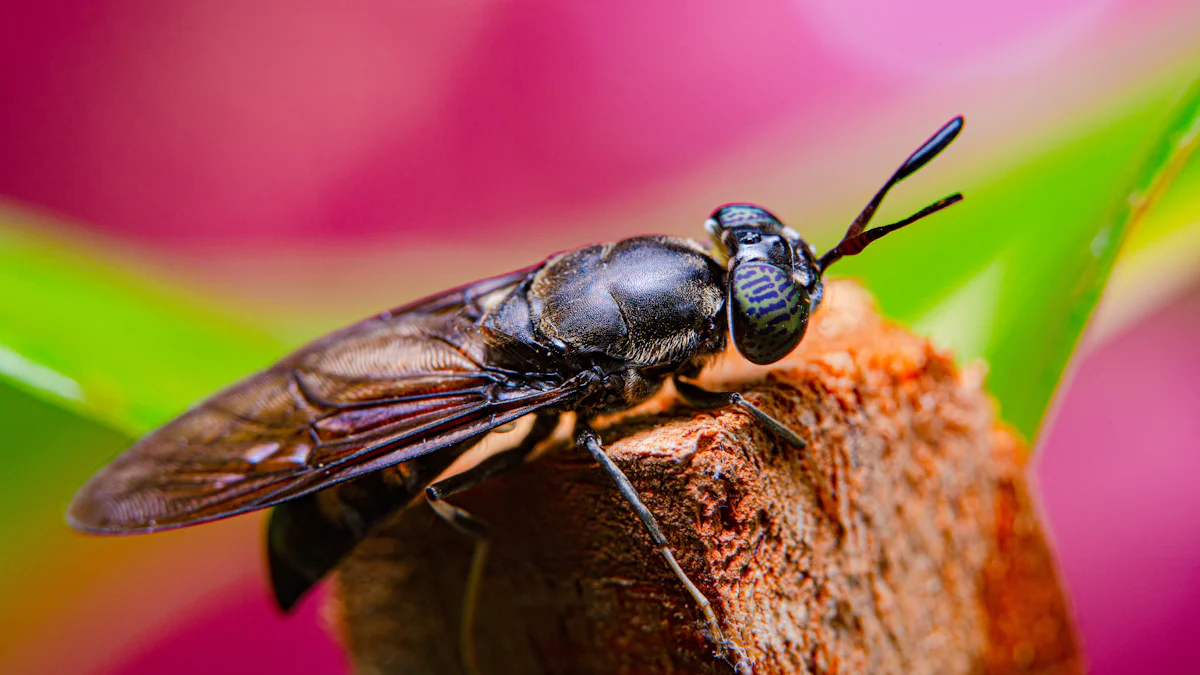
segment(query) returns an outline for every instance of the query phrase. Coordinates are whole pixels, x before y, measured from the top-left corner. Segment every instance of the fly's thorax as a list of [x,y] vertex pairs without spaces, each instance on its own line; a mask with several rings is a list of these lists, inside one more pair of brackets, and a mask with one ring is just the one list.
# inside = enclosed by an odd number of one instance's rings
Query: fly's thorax
[[666,379],[665,375],[647,373],[639,368],[620,368],[614,370],[593,386],[589,387],[587,393],[572,405],[572,409],[585,418],[629,409],[649,399],[661,389]]
[[601,354],[642,368],[682,362],[699,350],[712,348],[713,335],[723,331],[724,271],[696,242],[665,236],[649,236],[590,246],[553,257],[534,275],[527,294],[531,320],[537,332],[549,343],[570,354]]

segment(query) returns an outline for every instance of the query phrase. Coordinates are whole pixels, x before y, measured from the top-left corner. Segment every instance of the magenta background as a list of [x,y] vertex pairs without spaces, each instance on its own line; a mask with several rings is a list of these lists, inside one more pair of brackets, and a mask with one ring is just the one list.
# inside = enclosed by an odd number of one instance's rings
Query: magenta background
[[[44,0],[0,5],[0,196],[65,216],[80,226],[177,262],[181,251],[206,264],[229,251],[322,252],[335,243],[350,260],[395,237],[447,246],[469,236],[520,262],[567,224],[590,223],[577,239],[593,239],[604,227],[628,233],[620,221],[599,225],[609,211],[691,200],[697,214],[712,206],[710,193],[688,187],[699,182],[751,181],[786,163],[783,152],[825,156],[838,139],[886,138],[898,110],[921,110],[921,124],[1004,91],[1015,101],[1046,94],[1036,86],[1044,71],[1112,49],[1140,26],[1196,21],[1195,5],[1165,0],[964,3],[936,0],[902,4],[874,0],[736,3],[396,2]],[[1100,347],[1083,360],[1041,455],[1037,477],[1095,672],[1200,672],[1192,642],[1200,633],[1200,397],[1200,294],[1193,294]],[[226,672],[231,659],[249,671],[332,673],[345,669],[342,658],[320,628],[316,600],[286,622],[272,614],[257,569],[247,569],[211,603],[186,608],[187,617],[158,632],[147,630],[128,657],[96,668],[127,674]],[[962,145],[967,158],[1021,140],[1021,129],[1041,122],[996,116],[979,121],[980,141]],[[83,637],[63,635],[64,651]],[[1052,100],[1038,111],[1058,113]]]
[[1200,466],[1200,338],[1200,286],[1186,296],[1084,357],[1040,456],[1036,473],[1064,572],[1071,590],[1095,673],[1200,673],[1196,639],[1200,634]]
[[905,94],[921,88],[969,86],[973,80],[1021,73],[1030,54],[1061,52],[1119,25],[1126,14],[1137,20],[1173,3],[1078,0],[963,4],[942,0],[897,4],[875,1],[836,2],[682,3],[627,0],[599,3],[450,1],[426,3],[190,0],[168,2],[45,0],[8,7],[15,20],[0,21],[0,62],[20,65],[0,70],[0,93],[18,105],[0,106],[0,192],[48,207],[104,231],[172,247],[372,238],[402,228],[407,236],[432,235],[451,225],[465,234],[499,238],[496,222],[578,214],[615,199],[658,195],[665,184],[779,126],[853,129]]

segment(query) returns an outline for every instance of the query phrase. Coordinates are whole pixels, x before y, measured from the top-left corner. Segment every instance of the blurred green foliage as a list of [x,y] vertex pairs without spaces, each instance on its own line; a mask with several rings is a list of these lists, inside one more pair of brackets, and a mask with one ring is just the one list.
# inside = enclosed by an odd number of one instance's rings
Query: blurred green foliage
[[[1000,401],[1001,416],[1028,439],[1034,439],[1106,282],[1118,252],[1132,224],[1143,214],[1138,197],[1171,184],[1171,195],[1200,195],[1200,172],[1184,166],[1193,148],[1200,115],[1200,89],[1194,88],[1181,98],[1161,95],[1135,102],[1094,127],[1078,130],[1015,166],[999,167],[981,183],[961,186],[967,200],[881,246],[892,246],[885,254],[849,260],[839,272],[864,279],[885,312],[953,349],[960,360],[983,358],[989,366],[988,389]],[[1176,225],[1154,224],[1155,231],[1166,233],[1195,214],[1200,199],[1184,198],[1191,210],[1177,207]]]
[[[0,494],[0,511],[4,537],[0,550],[0,579],[21,579],[15,566],[33,563],[37,558],[28,556],[25,544],[40,538],[44,543],[46,533],[60,531],[69,490],[55,490],[48,494],[48,488],[81,485],[104,458],[114,455],[128,445],[128,436],[48,401],[42,400],[4,382],[0,382],[0,405],[4,421],[3,453],[5,475],[15,478],[6,480]],[[85,456],[93,461],[70,461]]]
[[121,266],[53,239],[36,236],[30,227],[14,227],[17,214],[0,212],[0,355],[0,376],[14,385],[128,433],[139,433],[159,424],[205,394],[271,362],[282,351],[281,342],[254,324],[154,280],[123,270]]

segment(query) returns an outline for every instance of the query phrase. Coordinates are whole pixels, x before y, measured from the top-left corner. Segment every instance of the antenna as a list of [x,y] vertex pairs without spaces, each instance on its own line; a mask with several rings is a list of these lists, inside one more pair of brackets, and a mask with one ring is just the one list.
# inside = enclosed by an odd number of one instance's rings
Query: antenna
[[932,136],[905,161],[879,190],[850,225],[839,244],[820,257],[818,264],[821,273],[842,257],[856,255],[866,248],[869,244],[885,235],[963,200],[961,193],[956,193],[934,203],[903,220],[864,232],[865,228],[872,218],[889,190],[898,183],[923,167],[944,150],[959,134],[963,125],[963,116],[955,116]]

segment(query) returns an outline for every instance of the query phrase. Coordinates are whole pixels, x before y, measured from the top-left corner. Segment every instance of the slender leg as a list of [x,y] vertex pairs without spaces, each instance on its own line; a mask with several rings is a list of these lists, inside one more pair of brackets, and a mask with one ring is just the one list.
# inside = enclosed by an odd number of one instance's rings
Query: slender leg
[[479,672],[474,647],[473,633],[479,594],[490,543],[490,528],[485,522],[466,511],[443,500],[477,485],[496,475],[519,466],[535,447],[552,433],[558,422],[558,415],[536,415],[532,429],[517,446],[491,456],[458,474],[434,483],[426,488],[425,495],[427,501],[436,514],[461,533],[473,540],[474,547],[465,588],[460,625],[460,656],[468,675],[475,675]]
[[795,447],[802,449],[807,448],[807,443],[796,433],[735,392],[713,392],[674,377],[673,383],[681,399],[690,406],[702,409],[714,409],[732,405],[740,407],[773,432]]
[[730,652],[735,659],[734,666],[739,675],[750,673],[748,660],[744,649],[725,638],[711,604],[681,569],[672,552],[654,517],[646,507],[625,475],[605,453],[598,436],[586,423],[580,422],[577,437],[577,444],[587,449],[614,482],[617,488],[643,524],[658,550],[703,613],[708,622],[714,642]]
[[497,475],[520,466],[528,454],[541,442],[552,434],[558,423],[559,416],[555,414],[537,414],[535,418],[534,425],[522,441],[517,446],[491,456],[464,471],[436,482],[426,488],[426,497],[434,502],[469,489]]
[[459,636],[460,656],[465,671],[470,675],[478,675],[479,671],[474,646],[473,634],[478,594],[489,548],[490,536],[490,529],[488,525],[468,512],[444,501],[426,499],[436,514],[461,533],[472,539],[474,543],[474,547],[465,589]]

